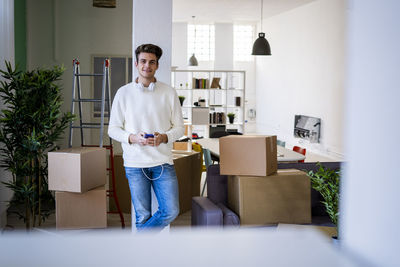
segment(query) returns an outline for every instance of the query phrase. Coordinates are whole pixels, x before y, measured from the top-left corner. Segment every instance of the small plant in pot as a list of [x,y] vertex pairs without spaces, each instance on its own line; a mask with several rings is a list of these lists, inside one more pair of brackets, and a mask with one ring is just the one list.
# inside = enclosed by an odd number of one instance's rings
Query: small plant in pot
[[[336,170],[332,170],[325,167],[318,161],[317,165],[319,168],[317,172],[310,171],[306,174],[311,178],[311,184],[313,189],[320,193],[324,200],[321,202],[324,204],[326,211],[330,218],[332,222],[337,228],[338,226],[339,209],[338,208],[339,203],[339,199],[340,171]],[[338,239],[338,236],[332,238]],[[336,232],[339,234],[339,231]]]
[[227,114],[229,121],[229,123],[233,124],[235,116],[235,113],[229,113]]
[[185,96],[179,96],[179,100],[182,107],[183,105],[183,103],[185,99]]

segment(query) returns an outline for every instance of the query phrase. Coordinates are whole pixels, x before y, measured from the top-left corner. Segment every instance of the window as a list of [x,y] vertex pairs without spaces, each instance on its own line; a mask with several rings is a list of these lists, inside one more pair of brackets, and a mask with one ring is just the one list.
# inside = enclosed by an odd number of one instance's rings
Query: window
[[214,25],[200,25],[188,24],[188,60],[192,55],[194,53],[198,61],[214,61],[215,57],[215,29]]
[[[110,59],[110,70],[109,68],[110,76],[111,102],[113,101],[115,94],[120,87],[132,81],[132,58],[129,56],[93,56],[93,73],[103,73],[103,64],[105,59],[108,58]],[[101,99],[102,85],[102,77],[98,76],[93,79],[93,94],[95,99]],[[96,102],[98,103],[94,103],[94,117],[100,117],[101,107],[101,103]],[[109,114],[108,113],[108,106],[106,102],[105,109],[105,115]]]
[[255,41],[254,36],[254,26],[250,25],[234,25],[234,61],[253,61],[253,56],[251,55],[252,51],[253,42]]

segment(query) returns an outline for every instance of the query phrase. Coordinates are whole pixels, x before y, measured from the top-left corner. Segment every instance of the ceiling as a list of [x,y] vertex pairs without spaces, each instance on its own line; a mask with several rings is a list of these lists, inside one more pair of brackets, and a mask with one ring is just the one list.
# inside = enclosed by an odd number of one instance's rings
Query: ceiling
[[[192,16],[195,16],[196,23],[203,22],[236,22],[240,21],[255,22],[259,21],[261,17],[261,0],[173,0],[173,22],[192,22],[193,20]],[[267,18],[311,2],[316,0],[263,0],[263,18]]]

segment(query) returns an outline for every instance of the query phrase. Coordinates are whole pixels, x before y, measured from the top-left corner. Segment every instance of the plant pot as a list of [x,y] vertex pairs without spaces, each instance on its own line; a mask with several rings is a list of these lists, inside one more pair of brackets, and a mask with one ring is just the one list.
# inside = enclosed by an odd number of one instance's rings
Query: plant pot
[[231,124],[235,123],[234,122],[234,117],[228,117],[230,125]]
[[183,106],[183,101],[184,103],[185,98],[183,98],[179,97],[180,105]]

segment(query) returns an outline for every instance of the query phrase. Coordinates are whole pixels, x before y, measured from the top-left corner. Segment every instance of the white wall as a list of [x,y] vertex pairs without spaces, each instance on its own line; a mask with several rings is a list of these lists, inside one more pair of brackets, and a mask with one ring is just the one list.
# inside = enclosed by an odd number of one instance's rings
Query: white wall
[[256,118],[249,118],[248,113],[249,109],[256,109],[257,98],[256,97],[256,75],[255,60],[248,62],[242,62],[234,61],[233,64],[235,70],[242,70],[246,71],[245,94],[245,103],[244,101],[245,107],[245,130],[244,128],[246,134],[252,134],[256,133]]
[[177,22],[172,24],[172,66],[175,66],[179,68],[177,69],[187,69],[188,60],[187,55],[187,23],[183,23],[181,22],[179,23]]
[[233,23],[215,23],[215,61],[214,68],[217,70],[229,70],[233,69]]
[[[345,42],[345,0],[319,0],[269,18],[263,22],[263,29],[271,46],[272,56],[258,56],[256,61],[257,111],[257,132],[264,134],[277,134],[278,139],[285,140],[288,146],[299,144],[311,151],[330,156],[339,156],[343,154],[343,98],[344,76]],[[293,137],[294,118],[295,114],[306,115],[321,118],[321,144],[311,144]]]
[[398,141],[400,134],[399,118],[400,112],[400,107],[399,103],[400,95],[399,87],[400,81],[399,71],[400,67],[400,22],[397,14],[400,9],[400,2],[396,0],[381,1],[365,0],[351,0],[349,8],[348,61],[347,72],[348,77],[346,89],[346,123],[345,135],[346,155],[348,163],[342,182],[342,191],[340,225],[340,233],[344,248],[355,254],[373,266],[400,266],[399,244],[400,236],[399,222],[400,218],[400,193],[399,157],[400,145]]
[[[96,8],[92,6],[92,1],[70,0],[27,0],[27,68],[32,69],[38,67],[50,67],[55,64],[64,65],[66,69],[62,79],[64,102],[62,108],[65,112],[70,110],[72,83],[72,60],[78,57],[81,63],[81,73],[92,73],[91,55],[132,55],[132,1],[117,1],[117,8]],[[83,97],[93,97],[90,81],[88,78],[82,78]],[[74,145],[80,145],[79,138],[74,138]],[[85,112],[87,121],[90,121],[89,112]],[[90,137],[90,132],[86,132],[88,141]],[[78,137],[78,133],[73,136]],[[64,141],[64,146],[68,142]]]
[[[14,68],[14,0],[4,0],[0,2],[0,66],[0,70],[5,70],[5,60],[10,61]],[[6,215],[7,203],[12,197],[12,191],[6,188],[1,182],[5,182],[11,180],[11,174],[0,167],[0,229],[2,229],[6,224],[7,219]],[[0,99],[0,109],[4,109],[4,104]],[[3,81],[3,79],[0,75],[0,81]]]

